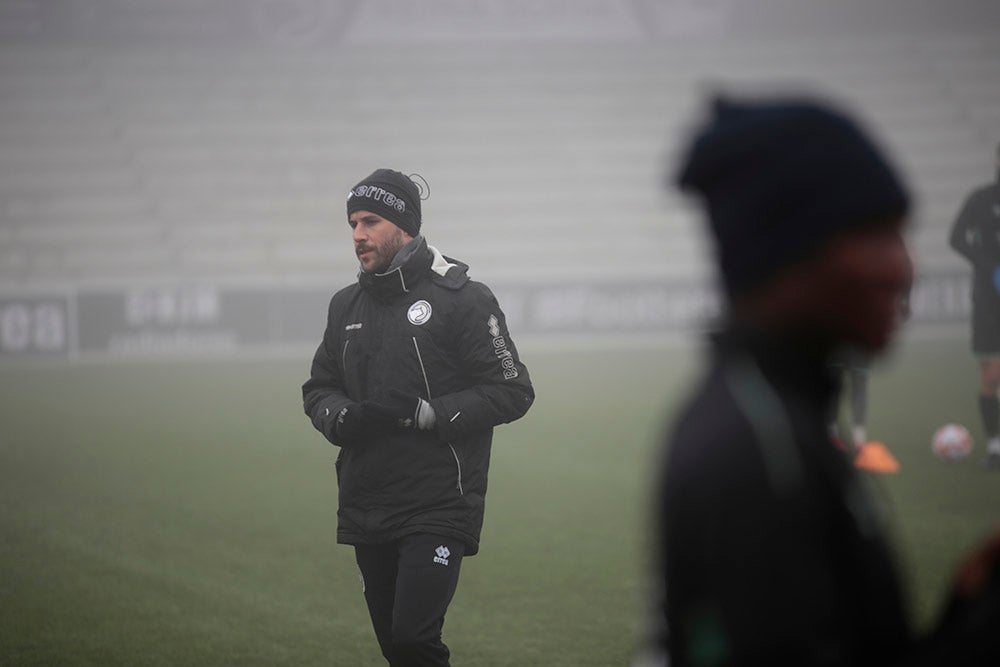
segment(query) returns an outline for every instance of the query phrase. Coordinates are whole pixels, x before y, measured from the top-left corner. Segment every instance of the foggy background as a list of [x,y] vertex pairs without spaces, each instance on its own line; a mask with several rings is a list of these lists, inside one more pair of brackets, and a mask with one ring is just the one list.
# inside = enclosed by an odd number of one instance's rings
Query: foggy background
[[717,89],[755,93],[788,90],[820,94],[857,111],[903,168],[918,198],[912,241],[918,274],[911,331],[966,336],[968,268],[947,246],[948,228],[968,189],[994,178],[993,153],[1000,136],[1000,5],[991,0],[856,0],[823,3],[788,0],[386,0],[323,2],[316,0],[5,0],[0,3],[0,355],[4,358],[110,359],[161,355],[271,353],[306,359],[321,336],[327,299],[357,273],[343,204],[349,187],[378,167],[423,174],[431,186],[422,229],[431,244],[471,265],[471,275],[495,288],[520,345],[579,339],[617,344],[642,336],[659,339],[695,330],[717,307],[699,213],[665,184],[709,93]]
[[994,155],[1000,136],[1000,1],[980,0],[0,0],[0,663],[29,665],[380,665],[351,550],[335,545],[335,447],[328,446],[301,412],[300,388],[323,330],[329,296],[357,278],[345,202],[350,187],[380,166],[423,175],[432,191],[423,208],[426,239],[495,290],[538,396],[528,417],[496,431],[483,550],[464,571],[445,634],[462,665],[627,665],[645,625],[648,491],[666,420],[681,405],[702,329],[719,305],[700,211],[667,184],[712,91],[816,93],[858,113],[903,171],[916,196],[911,238],[918,276],[905,336],[889,366],[872,373],[870,433],[887,441],[906,473],[878,479],[899,515],[901,553],[911,565],[918,620],[933,618],[959,555],[995,526],[1000,485],[978,462],[947,466],[930,455],[930,433],[949,420],[982,434],[974,400],[977,370],[968,346],[969,268],[946,242],[956,212],[969,190],[995,178]]

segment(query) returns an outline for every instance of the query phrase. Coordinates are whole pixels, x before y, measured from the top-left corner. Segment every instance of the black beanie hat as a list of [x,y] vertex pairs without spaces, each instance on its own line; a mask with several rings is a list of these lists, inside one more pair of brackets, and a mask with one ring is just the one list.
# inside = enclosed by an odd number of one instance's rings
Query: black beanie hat
[[386,169],[378,169],[351,189],[347,199],[347,215],[359,210],[367,210],[388,220],[413,237],[419,235],[421,224],[421,195],[417,184],[409,177],[397,171]]
[[758,286],[783,268],[808,257],[836,235],[848,231],[905,217],[910,200],[897,175],[871,140],[848,116],[810,100],[781,100],[765,103],[747,103],[720,99],[715,102],[714,115],[695,137],[677,179],[681,187],[701,194],[706,202],[724,284],[730,295]]

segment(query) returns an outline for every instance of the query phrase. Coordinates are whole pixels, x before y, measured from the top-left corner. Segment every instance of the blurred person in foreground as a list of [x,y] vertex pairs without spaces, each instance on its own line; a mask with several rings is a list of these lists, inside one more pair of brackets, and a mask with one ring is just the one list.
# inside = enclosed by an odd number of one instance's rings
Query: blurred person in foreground
[[354,545],[367,605],[381,651],[391,666],[448,666],[450,651],[441,639],[445,613],[456,590],[462,558],[478,553],[493,427],[523,417],[535,398],[527,369],[520,361],[501,310],[489,288],[468,278],[468,266],[443,255],[421,236],[421,191],[411,178],[397,171],[380,168],[355,186],[347,197],[347,213],[360,270],[357,282],[335,293],[329,305],[326,331],[312,363],[311,376],[303,386],[304,408],[316,429],[340,449],[336,462],[339,493],[337,542]]
[[[882,513],[848,458],[829,441],[826,423],[839,386],[830,364],[846,345],[874,355],[888,347],[898,315],[899,300],[912,284],[912,264],[902,237],[909,200],[902,184],[879,150],[850,118],[819,103],[806,100],[720,101],[689,149],[679,175],[680,186],[701,196],[706,205],[725,294],[726,311],[721,330],[713,335],[710,366],[674,425],[658,502],[659,566],[656,571],[664,602],[658,612],[656,649],[645,664],[696,665],[816,665],[977,664],[978,655],[999,655],[993,633],[978,632],[966,615],[983,597],[992,605],[990,623],[999,618],[995,547],[978,554],[976,572],[986,571],[947,614],[950,638],[969,634],[971,641],[913,639],[896,567],[884,530]],[[962,647],[938,663],[940,652],[958,644]]]
[[971,263],[973,271],[972,288],[972,350],[980,364],[980,382],[978,403],[986,440],[986,464],[1000,469],[1000,400],[997,395],[1000,388],[1000,145],[998,145],[996,159],[996,182],[978,187],[969,194],[952,226],[950,245]]

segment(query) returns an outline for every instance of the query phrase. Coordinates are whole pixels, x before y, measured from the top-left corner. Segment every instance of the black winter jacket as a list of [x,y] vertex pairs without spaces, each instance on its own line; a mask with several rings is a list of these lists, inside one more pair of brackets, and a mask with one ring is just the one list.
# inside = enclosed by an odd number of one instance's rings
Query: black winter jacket
[[1000,184],[989,184],[976,189],[968,196],[953,225],[950,236],[950,245],[973,265],[973,301],[978,307],[989,308],[1000,308],[1000,289],[996,282],[995,272],[1000,271]]
[[[333,444],[342,445],[336,464],[339,489],[338,542],[349,544],[386,543],[408,534],[427,532],[463,539],[468,556],[478,551],[484,508],[493,427],[522,417],[533,402],[534,395],[527,369],[521,362],[506,327],[505,317],[490,289],[468,278],[468,266],[445,257],[419,237],[415,250],[401,266],[384,274],[360,273],[359,282],[337,292],[330,301],[325,335],[314,357],[310,378],[303,386],[304,409],[316,428]],[[392,388],[429,400],[437,418],[433,431],[387,430],[362,443],[349,446],[337,441],[335,419],[342,408],[363,400],[381,401]]]
[[672,665],[888,665],[908,652],[911,639],[900,583],[876,503],[845,456],[830,443],[825,426],[838,388],[826,362],[785,341],[750,330],[732,329],[716,338],[711,369],[675,427],[660,498],[661,580],[666,592],[665,617]]

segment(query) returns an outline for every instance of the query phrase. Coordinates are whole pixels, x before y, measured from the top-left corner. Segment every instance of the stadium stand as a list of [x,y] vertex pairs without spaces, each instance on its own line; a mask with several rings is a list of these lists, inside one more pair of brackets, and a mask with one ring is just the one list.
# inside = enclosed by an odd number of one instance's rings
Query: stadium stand
[[[737,91],[807,89],[860,109],[908,172],[919,198],[913,244],[920,271],[952,270],[964,267],[946,245],[947,228],[967,189],[992,177],[992,148],[1000,137],[1000,46],[990,25],[881,34],[810,33],[773,35],[728,29],[713,38],[645,36],[597,44],[584,41],[369,45],[354,40],[292,48],[239,41],[142,39],[142,23],[129,15],[111,26],[112,36],[73,33],[34,2],[0,5],[0,62],[0,281],[7,292],[69,286],[204,281],[341,285],[356,272],[344,218],[344,193],[359,177],[382,165],[420,172],[431,184],[431,199],[425,203],[426,232],[432,243],[473,265],[475,276],[490,281],[705,279],[708,267],[697,217],[688,203],[663,187],[689,124],[708,92],[718,86]],[[202,29],[189,2],[158,24],[190,33]]]
[[902,38],[865,42],[796,43],[662,44],[597,48],[587,45],[510,50],[493,48],[400,48],[360,55],[351,48],[275,55],[237,48],[184,50],[124,45],[4,44],[0,69],[0,220],[5,242],[0,266],[5,282],[18,284],[136,277],[305,275],[322,281],[354,270],[343,229],[342,194],[359,176],[382,163],[420,172],[432,183],[432,199],[425,204],[429,233],[453,253],[493,272],[538,274],[700,271],[698,234],[682,201],[659,191],[667,162],[706,85],[718,81],[739,89],[804,85],[861,107],[910,171],[923,203],[914,240],[920,261],[942,266],[956,263],[943,244],[945,228],[966,189],[987,178],[990,141],[1000,122],[1000,48],[984,34],[980,41],[918,43]]

